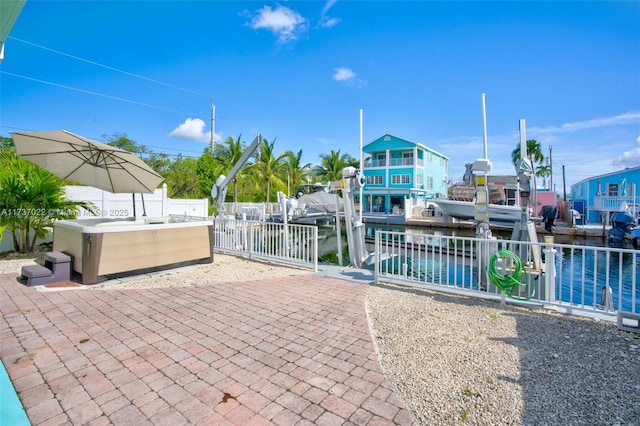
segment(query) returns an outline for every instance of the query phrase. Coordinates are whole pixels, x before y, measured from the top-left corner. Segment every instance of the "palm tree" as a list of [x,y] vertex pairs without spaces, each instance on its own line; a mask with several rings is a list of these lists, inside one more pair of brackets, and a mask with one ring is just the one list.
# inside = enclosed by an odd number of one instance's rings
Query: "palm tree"
[[37,239],[45,237],[47,233],[47,228],[52,227],[55,220],[64,219],[72,219],[77,217],[79,206],[95,214],[95,207],[92,203],[73,201],[65,198],[62,180],[44,169],[16,156],[11,150],[1,150],[0,155],[0,214],[0,228],[6,227],[12,234],[14,250],[22,253],[33,252]]
[[[534,168],[533,172],[535,175],[535,165],[543,162],[545,158],[542,152],[542,149],[540,144],[537,140],[533,139],[526,140],[527,157],[530,161],[533,168]],[[521,151],[520,144],[518,144],[517,148],[513,150],[511,155],[513,164],[516,165],[518,161],[521,157]]]
[[282,187],[285,185],[280,177],[281,169],[284,157],[284,154],[276,157],[274,153],[275,138],[273,142],[263,139],[260,144],[259,149],[256,155],[254,164],[252,165],[254,176],[257,180],[257,182],[266,183],[266,201],[269,205],[272,186],[273,184]]
[[309,163],[302,165],[302,149],[295,153],[289,149],[283,154],[284,166],[283,170],[287,175],[294,191],[302,182],[306,181],[311,164]]
[[[223,144],[216,144],[215,149],[214,156],[221,166],[219,175],[228,173],[232,168],[240,159],[246,149],[245,144],[241,141],[242,135],[240,134],[235,140],[230,135]],[[234,196],[233,201],[237,204],[237,185],[240,177],[239,173],[232,178]]]
[[[547,187],[546,182],[546,178],[550,176],[551,176],[551,166],[547,164],[543,164],[539,165],[536,171],[536,176],[545,179],[543,180],[543,184],[546,188]],[[552,190],[550,189],[552,188],[547,188],[548,189]]]
[[[542,152],[541,144],[535,139],[530,139],[526,141],[527,158],[529,159],[532,169],[533,184],[531,189],[532,199],[534,206],[534,213],[537,209],[536,202],[536,191],[537,187],[536,180],[536,164],[539,164],[543,162],[545,158]],[[521,158],[521,148],[519,143],[517,148],[512,151],[512,162],[515,166]]]
[[317,177],[322,180],[335,181],[342,179],[342,170],[349,165],[353,165],[354,160],[349,154],[340,154],[340,150],[336,151],[332,150],[328,155],[326,154],[320,155],[321,161],[320,165],[314,168],[314,172]]

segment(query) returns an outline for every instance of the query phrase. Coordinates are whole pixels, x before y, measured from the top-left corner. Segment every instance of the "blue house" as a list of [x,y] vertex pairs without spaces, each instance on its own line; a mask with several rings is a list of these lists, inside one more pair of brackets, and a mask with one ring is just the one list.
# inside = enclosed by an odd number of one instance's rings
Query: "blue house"
[[363,170],[366,182],[363,192],[363,212],[397,212],[419,205],[420,200],[428,199],[439,194],[446,194],[446,184],[448,177],[448,157],[418,142],[411,141],[389,134],[384,134],[363,147],[365,159]]
[[571,197],[573,208],[585,217],[587,222],[599,222],[608,225],[611,214],[624,208],[624,205],[628,206],[631,213],[635,215],[636,219],[640,225],[640,166],[638,166],[585,179],[571,186]]

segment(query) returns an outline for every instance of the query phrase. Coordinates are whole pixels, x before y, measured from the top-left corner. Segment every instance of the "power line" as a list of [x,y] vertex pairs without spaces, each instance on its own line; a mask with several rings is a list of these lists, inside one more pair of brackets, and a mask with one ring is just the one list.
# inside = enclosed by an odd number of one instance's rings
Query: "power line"
[[[214,97],[194,90],[185,88],[157,80],[114,67],[100,63],[77,56],[44,46],[28,41],[11,36],[7,36],[7,38],[19,42],[70,58],[103,68],[147,81],[167,87],[204,97],[211,99],[215,98]],[[221,98],[216,97],[216,101],[232,106],[246,110],[252,110]]]
[[106,94],[100,93],[65,85],[38,79],[22,75],[11,73],[0,69],[0,73],[3,74],[36,82],[70,90],[78,91],[79,92],[125,102],[138,105],[182,114],[195,117],[198,117],[198,114],[191,112],[187,112],[159,106],[137,101]]
[[8,36],[7,38],[45,50],[71,58],[80,61],[104,68],[113,71],[144,80],[182,91],[209,98],[211,98],[211,95],[207,95],[193,90],[184,88],[136,74],[123,70],[86,59],[73,55],[53,49],[11,36]]

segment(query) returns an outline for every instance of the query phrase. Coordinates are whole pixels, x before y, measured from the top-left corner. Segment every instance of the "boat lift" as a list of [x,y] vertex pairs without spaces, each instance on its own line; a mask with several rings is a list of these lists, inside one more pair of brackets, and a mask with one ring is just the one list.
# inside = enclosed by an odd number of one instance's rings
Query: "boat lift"
[[[520,281],[520,273],[525,271],[525,264],[529,271],[542,271],[542,262],[540,250],[538,244],[517,244],[517,242],[528,242],[537,243],[537,234],[530,213],[530,198],[533,190],[533,199],[535,204],[535,188],[531,188],[533,169],[531,162],[527,157],[525,119],[520,119],[520,136],[521,158],[516,165],[517,181],[517,191],[520,197],[521,215],[520,221],[515,222],[511,239],[518,248],[518,255],[507,250],[496,251],[495,237],[492,237],[489,225],[489,200],[488,180],[487,176],[493,166],[488,158],[487,145],[485,97],[482,93],[484,157],[477,160],[468,168],[464,176],[468,179],[473,176],[476,186],[474,216],[476,223],[476,237],[486,241],[480,245],[478,256],[480,260],[480,267],[484,272],[481,276],[486,276],[487,280],[501,290],[502,298],[501,304],[504,305],[506,295],[512,298],[524,300],[534,296],[535,289],[526,298],[521,298],[512,294],[520,287],[528,284]],[[502,270],[503,274],[497,271]]]
[[213,200],[217,200],[218,208],[217,213],[220,218],[226,218],[226,210],[224,204],[228,187],[228,186],[233,180],[239,171],[245,164],[261,143],[262,139],[261,134],[258,134],[251,144],[243,153],[238,161],[234,165],[227,176],[223,175],[220,175],[212,186],[211,191],[211,196]]
[[365,177],[358,168],[350,166],[343,169],[342,174],[341,188],[344,208],[350,265],[356,268],[362,268],[360,267],[371,258],[365,247],[365,227],[360,216],[356,214],[354,197],[355,191],[360,191],[364,186],[366,181]]

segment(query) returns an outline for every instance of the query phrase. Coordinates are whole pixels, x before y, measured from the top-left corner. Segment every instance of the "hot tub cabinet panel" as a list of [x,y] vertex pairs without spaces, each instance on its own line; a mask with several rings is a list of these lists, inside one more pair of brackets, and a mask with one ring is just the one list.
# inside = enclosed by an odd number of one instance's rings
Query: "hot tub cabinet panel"
[[211,222],[159,223],[155,222],[150,224],[130,221],[87,223],[81,219],[74,221],[59,221],[54,226],[54,250],[65,252],[73,257],[73,270],[81,275],[83,284],[95,284],[103,277],[114,277],[126,275],[135,272],[142,272],[167,268],[172,266],[199,263],[209,263],[213,261],[212,228]]

